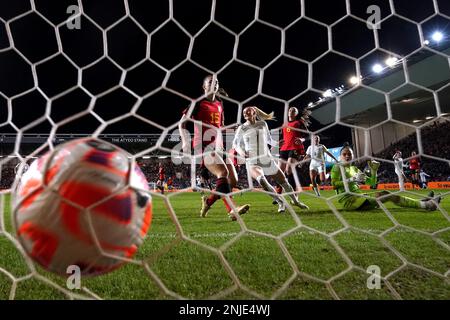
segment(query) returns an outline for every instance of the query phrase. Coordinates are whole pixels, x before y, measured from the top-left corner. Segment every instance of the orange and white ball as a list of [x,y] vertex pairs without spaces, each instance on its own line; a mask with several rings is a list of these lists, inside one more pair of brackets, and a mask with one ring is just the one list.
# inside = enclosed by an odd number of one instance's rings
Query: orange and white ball
[[63,275],[67,273],[67,267],[75,265],[79,267],[83,275],[97,275],[107,273],[121,266],[125,260],[132,258],[143,241],[151,224],[152,214],[152,203],[146,178],[137,165],[133,166],[126,152],[109,143],[96,139],[77,139],[59,146],[35,161],[21,179],[15,194],[14,205],[14,224],[16,228],[17,236],[25,251],[33,260],[49,271]]

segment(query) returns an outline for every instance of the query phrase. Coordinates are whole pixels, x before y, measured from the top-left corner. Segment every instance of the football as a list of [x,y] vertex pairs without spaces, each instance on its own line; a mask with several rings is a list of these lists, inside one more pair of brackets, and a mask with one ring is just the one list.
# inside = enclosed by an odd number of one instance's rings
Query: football
[[13,220],[18,239],[29,256],[46,270],[62,275],[67,274],[67,269],[71,266],[78,266],[82,275],[100,275],[116,269],[133,257],[146,235],[151,223],[152,215],[152,203],[146,178],[139,168],[124,150],[101,140],[88,138],[75,140],[61,145],[34,161],[18,182],[14,200]]

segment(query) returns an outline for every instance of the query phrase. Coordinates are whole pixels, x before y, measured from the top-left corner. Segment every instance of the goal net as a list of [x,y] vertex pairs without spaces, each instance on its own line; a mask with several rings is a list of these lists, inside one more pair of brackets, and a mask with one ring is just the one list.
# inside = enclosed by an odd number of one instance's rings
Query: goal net
[[[148,1],[126,0],[18,0],[0,2],[0,299],[440,299],[450,299],[450,219],[449,212],[450,164],[450,7],[447,0],[411,1],[389,0],[289,0],[281,1],[257,0],[168,0]],[[106,275],[83,279],[75,289],[66,278],[45,271],[25,253],[12,227],[14,191],[31,162],[61,143],[80,137],[99,137],[128,151],[147,177],[153,202],[153,220],[148,235],[137,253],[124,267]],[[366,185],[361,181],[345,180],[342,193],[336,194],[332,167],[343,169],[327,154],[323,183],[317,175],[318,188],[314,192],[310,170],[310,160],[299,163],[280,161],[293,174],[287,179],[310,210],[299,210],[285,193],[286,213],[278,213],[270,192],[264,191],[250,175],[244,159],[238,156],[237,187],[223,198],[232,208],[249,203],[250,211],[231,222],[222,201],[218,201],[204,218],[199,217],[203,196],[215,191],[215,178],[205,182],[199,168],[203,154],[181,154],[180,118],[189,130],[198,122],[191,117],[197,104],[205,98],[202,79],[211,74],[227,92],[220,95],[226,115],[221,132],[228,153],[238,126],[246,121],[242,111],[249,106],[256,106],[268,113],[273,111],[277,120],[267,121],[273,140],[284,140],[283,129],[299,132],[306,150],[317,136],[339,162],[345,142],[353,147],[352,165],[376,180]],[[308,128],[289,128],[291,106],[309,115]],[[406,179],[400,190],[393,156],[401,150]],[[165,167],[165,181],[159,181],[158,165]],[[277,160],[282,152],[275,146],[271,153]],[[371,160],[381,164],[374,174]],[[358,182],[363,193],[351,188]]]

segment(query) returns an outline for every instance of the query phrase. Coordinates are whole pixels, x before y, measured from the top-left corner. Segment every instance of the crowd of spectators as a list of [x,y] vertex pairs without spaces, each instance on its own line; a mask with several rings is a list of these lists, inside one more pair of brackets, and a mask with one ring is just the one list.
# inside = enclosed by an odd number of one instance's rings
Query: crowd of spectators
[[[421,169],[430,176],[429,181],[447,181],[450,177],[450,168],[449,163],[445,161],[450,159],[450,123],[446,121],[444,122],[437,122],[421,130],[421,140],[424,156],[420,157]],[[412,152],[415,151],[418,153],[417,135],[414,133],[392,144],[383,151],[375,155],[376,158],[391,160],[397,150],[401,151],[406,166]],[[398,179],[394,171],[394,163],[382,162],[379,171],[379,183],[396,182]],[[436,160],[430,157],[445,159],[442,161]],[[405,168],[405,172],[408,173],[408,168]]]
[[[421,131],[421,139],[424,156],[420,160],[422,170],[430,176],[429,181],[446,181],[450,180],[450,167],[448,163],[448,159],[450,159],[450,122],[435,122],[434,124],[424,128]],[[172,187],[176,189],[182,189],[191,187],[191,166],[187,164],[177,164],[176,166],[170,158],[153,157],[146,159],[138,159],[138,164],[144,173],[150,184],[155,183],[158,179],[158,172],[160,163],[164,166],[165,170],[166,181],[170,176],[173,182]],[[380,153],[374,155],[375,158],[388,160],[392,160],[394,153],[399,149],[402,153],[406,165],[412,151],[419,151],[417,147],[417,135],[414,133],[392,144]],[[15,178],[15,168],[19,161],[13,158],[1,166],[0,189],[7,189],[11,187]],[[397,182],[397,177],[394,171],[394,167],[392,162],[382,162],[379,171],[379,175],[378,179],[379,183]],[[305,163],[301,167],[297,168],[297,173],[302,186],[307,186],[310,184],[309,175],[309,164]],[[248,188],[248,179],[245,165],[241,165],[238,169],[238,187],[243,188]],[[433,159],[432,157],[447,159],[446,161],[441,161]],[[199,171],[197,167],[196,174],[197,179]]]
[[155,182],[159,179],[158,175],[159,169],[159,164],[162,164],[165,170],[166,183],[170,176],[172,179],[172,187],[176,189],[182,189],[190,187],[191,183],[190,177],[191,175],[190,170],[190,166],[185,164],[175,165],[171,159],[169,158],[162,159],[158,158],[150,158],[148,159],[139,159],[138,164],[141,169],[146,177],[149,183]]
[[14,172],[15,164],[14,166],[9,163],[3,165],[2,168],[0,176],[0,190],[3,189],[9,189],[12,185],[14,181],[15,177],[15,170]]

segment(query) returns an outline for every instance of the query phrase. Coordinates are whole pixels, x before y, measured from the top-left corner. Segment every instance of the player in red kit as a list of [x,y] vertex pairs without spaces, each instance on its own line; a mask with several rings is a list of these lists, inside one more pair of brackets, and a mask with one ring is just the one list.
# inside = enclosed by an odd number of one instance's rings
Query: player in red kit
[[305,149],[303,143],[305,140],[302,136],[303,133],[298,130],[308,130],[310,110],[304,110],[302,116],[298,119],[299,111],[295,106],[288,109],[288,125],[282,129],[282,139],[280,142],[281,147],[280,150],[280,157],[279,166],[282,171],[285,172],[287,178],[290,184],[295,187],[296,185],[293,173],[293,168],[302,160],[305,155]]
[[[222,133],[219,129],[223,127],[224,123],[224,112],[219,93],[219,84],[217,78],[213,76],[208,76],[204,79],[203,88],[206,98],[198,102],[195,106],[189,118],[186,111],[180,121],[179,130],[180,128],[182,143],[182,149],[186,154],[189,149],[189,136],[186,130],[186,120],[190,118],[197,121],[194,124],[194,137],[193,142],[194,154],[198,155],[202,153],[203,157],[201,166],[202,176],[205,177],[208,171],[216,177],[216,186],[215,191],[224,194],[229,194],[237,183],[237,173],[232,163],[228,160],[224,160],[225,151],[224,153]],[[237,214],[241,215],[245,213],[249,210],[249,205],[237,207],[233,202],[231,196],[228,200],[223,197],[223,201],[226,207],[230,217],[233,221],[237,220]],[[215,202],[222,197],[212,193],[209,197],[203,195],[202,202],[201,217],[206,217],[208,211]]]
[[417,184],[417,186],[420,190],[419,176],[420,168],[420,159],[415,151],[414,150],[411,154],[411,158],[412,157],[409,161],[409,167],[411,175],[412,185],[413,183],[413,190]]
[[165,174],[165,170],[162,164],[163,163],[159,163],[158,178],[158,180],[156,184],[157,188],[161,191],[161,194],[164,194],[164,190]]

